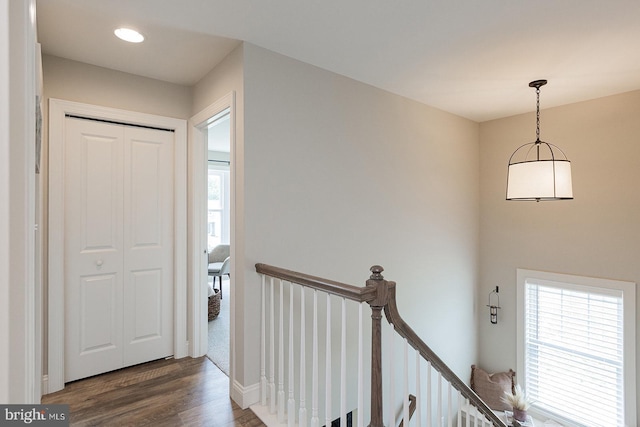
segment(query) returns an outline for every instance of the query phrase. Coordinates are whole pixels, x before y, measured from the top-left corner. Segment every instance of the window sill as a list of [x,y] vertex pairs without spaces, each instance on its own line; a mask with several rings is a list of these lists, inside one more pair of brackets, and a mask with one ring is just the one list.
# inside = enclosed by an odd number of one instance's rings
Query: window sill
[[[563,425],[549,419],[547,420],[542,420],[531,416],[532,424],[522,424],[527,427],[532,425],[532,427],[563,427]],[[463,423],[461,425],[466,425],[465,423],[468,416],[470,421],[470,425],[474,425],[475,419],[475,410],[471,410],[474,412],[471,414],[469,413],[470,405],[464,405],[460,408]],[[504,411],[492,411],[497,415],[503,420],[507,423],[507,419]]]

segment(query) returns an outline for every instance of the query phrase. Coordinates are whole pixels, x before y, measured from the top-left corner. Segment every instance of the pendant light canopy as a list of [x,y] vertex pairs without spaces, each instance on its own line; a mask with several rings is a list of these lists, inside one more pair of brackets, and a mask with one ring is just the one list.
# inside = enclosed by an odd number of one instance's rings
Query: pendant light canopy
[[562,150],[554,145],[540,140],[540,87],[546,84],[547,80],[538,80],[528,83],[530,87],[536,88],[537,101],[536,108],[536,141],[522,145],[512,154],[509,160],[508,169],[506,199],[511,200],[538,201],[545,200],[562,200],[573,199],[571,172],[571,164]]

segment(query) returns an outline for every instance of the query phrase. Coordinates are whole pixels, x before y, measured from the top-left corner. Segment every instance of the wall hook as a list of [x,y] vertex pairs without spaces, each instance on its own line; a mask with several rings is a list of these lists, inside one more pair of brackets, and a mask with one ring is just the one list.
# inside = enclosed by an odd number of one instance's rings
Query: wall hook
[[[497,324],[497,310],[501,308],[500,306],[499,293],[499,286],[496,286],[494,290],[489,294],[489,302],[487,306],[490,310],[490,320],[491,324]],[[497,305],[494,303],[497,302]]]

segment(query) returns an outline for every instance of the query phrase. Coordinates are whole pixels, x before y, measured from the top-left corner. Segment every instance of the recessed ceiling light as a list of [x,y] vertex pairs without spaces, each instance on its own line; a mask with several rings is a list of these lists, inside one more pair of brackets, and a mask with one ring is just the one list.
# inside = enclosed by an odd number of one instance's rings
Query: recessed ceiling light
[[114,33],[116,36],[125,41],[133,43],[139,43],[144,41],[144,36],[138,32],[132,29],[126,28],[119,28],[114,31]]

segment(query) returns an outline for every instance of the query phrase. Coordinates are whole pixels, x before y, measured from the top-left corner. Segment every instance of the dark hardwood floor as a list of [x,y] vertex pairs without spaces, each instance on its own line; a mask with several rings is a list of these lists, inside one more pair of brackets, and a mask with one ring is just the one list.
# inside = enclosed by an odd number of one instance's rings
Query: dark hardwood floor
[[264,425],[249,409],[243,410],[229,398],[229,379],[206,357],[194,359],[190,358],[162,360],[147,363],[78,381],[67,384],[64,390],[43,396],[42,404],[70,404],[71,426],[79,426],[221,426],[255,427]]

